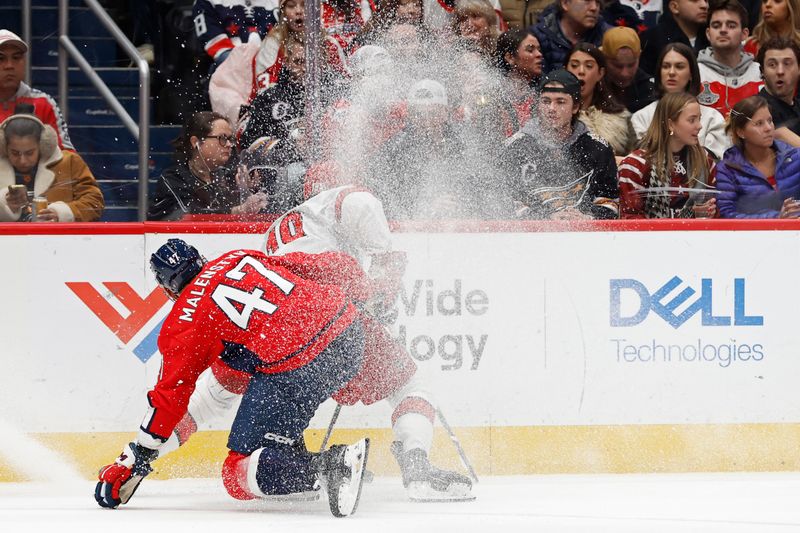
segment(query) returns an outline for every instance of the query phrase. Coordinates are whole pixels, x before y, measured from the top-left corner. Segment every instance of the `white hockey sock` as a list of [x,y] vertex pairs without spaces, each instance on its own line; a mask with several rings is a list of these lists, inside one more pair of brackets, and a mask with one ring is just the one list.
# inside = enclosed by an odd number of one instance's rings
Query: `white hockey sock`
[[429,455],[433,437],[433,425],[427,417],[421,414],[413,412],[409,412],[398,417],[393,427],[395,439],[402,442],[404,451],[408,451],[417,448],[421,448]]

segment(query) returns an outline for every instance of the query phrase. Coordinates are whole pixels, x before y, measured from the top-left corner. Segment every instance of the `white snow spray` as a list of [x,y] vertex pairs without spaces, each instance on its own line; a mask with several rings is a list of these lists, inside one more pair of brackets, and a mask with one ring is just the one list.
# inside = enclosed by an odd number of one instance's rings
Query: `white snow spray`
[[49,448],[25,432],[5,421],[0,420],[0,435],[3,435],[3,445],[0,450],[4,462],[10,464],[12,468],[31,480],[53,482],[61,484],[85,484],[85,480],[63,456],[57,451]]
[[[381,199],[390,220],[424,219],[454,220],[465,219],[506,220],[515,218],[511,192],[499,160],[507,137],[521,128],[511,97],[511,82],[484,56],[449,40],[431,36],[405,24],[390,29],[382,39],[355,52],[349,64],[353,79],[329,99],[337,103],[328,114],[326,129],[329,133],[322,150],[326,158],[336,162],[338,183],[363,183]],[[413,97],[421,83],[422,103]],[[546,172],[561,172],[567,169],[547,167]],[[567,164],[552,161],[552,167]],[[443,87],[444,98],[436,91]]]

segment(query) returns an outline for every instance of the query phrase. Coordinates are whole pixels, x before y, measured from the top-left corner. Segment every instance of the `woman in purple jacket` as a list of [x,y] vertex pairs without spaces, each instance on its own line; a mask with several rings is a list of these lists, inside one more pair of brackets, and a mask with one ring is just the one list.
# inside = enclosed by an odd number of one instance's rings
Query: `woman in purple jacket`
[[726,130],[732,139],[734,146],[725,151],[723,160],[717,165],[716,183],[719,193],[717,204],[722,218],[800,218],[800,150],[774,138],[775,129],[766,100],[760,96],[752,96],[740,101],[732,108]]

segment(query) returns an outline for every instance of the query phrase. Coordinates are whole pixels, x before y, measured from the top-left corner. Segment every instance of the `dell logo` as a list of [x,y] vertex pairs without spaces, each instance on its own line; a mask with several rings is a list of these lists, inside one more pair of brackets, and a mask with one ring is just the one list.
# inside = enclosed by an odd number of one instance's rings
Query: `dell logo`
[[[763,316],[756,315],[748,316],[745,311],[745,278],[734,278],[733,316],[714,315],[712,308],[712,279],[702,278],[699,297],[681,312],[677,315],[675,311],[697,293],[694,289],[687,286],[666,302],[666,297],[684,281],[680,278],[675,276],[651,294],[641,281],[633,279],[610,279],[610,326],[615,327],[630,327],[645,321],[651,310],[673,327],[677,329],[698,312],[701,313],[701,322],[703,326],[746,326],[761,326],[764,322]],[[639,298],[639,306],[636,312],[627,316],[622,316],[621,305],[621,294],[624,290]]]

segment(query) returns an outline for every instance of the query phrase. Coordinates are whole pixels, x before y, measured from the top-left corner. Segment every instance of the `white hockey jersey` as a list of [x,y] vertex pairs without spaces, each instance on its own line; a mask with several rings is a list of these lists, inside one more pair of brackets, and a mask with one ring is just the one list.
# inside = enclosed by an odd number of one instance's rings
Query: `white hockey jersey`
[[267,255],[282,255],[293,252],[318,253],[330,251],[340,251],[355,257],[366,271],[372,254],[379,254],[391,251],[391,235],[381,202],[369,190],[349,185],[334,188],[319,193],[277,219],[267,231],[265,247]]

